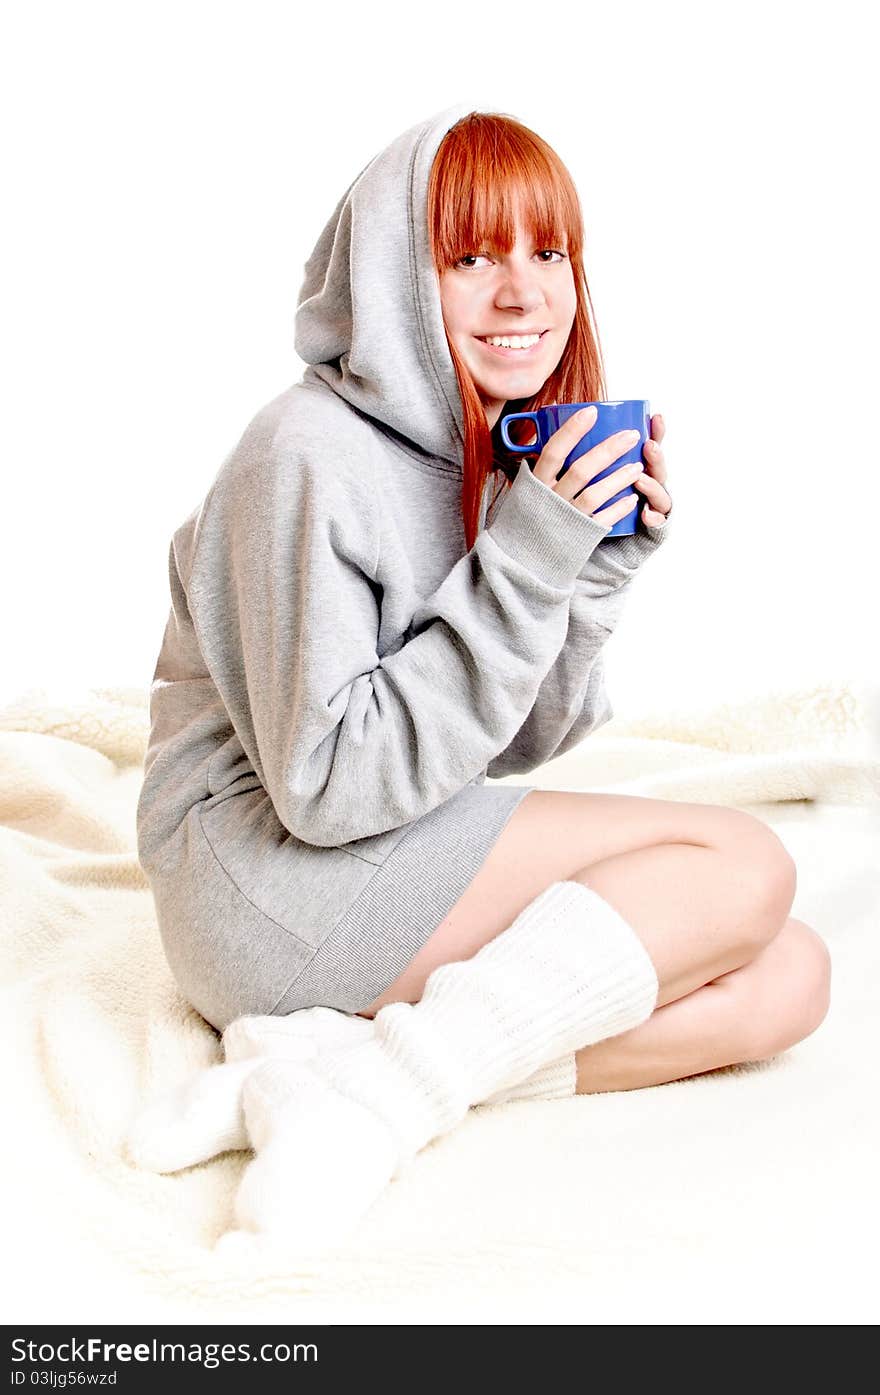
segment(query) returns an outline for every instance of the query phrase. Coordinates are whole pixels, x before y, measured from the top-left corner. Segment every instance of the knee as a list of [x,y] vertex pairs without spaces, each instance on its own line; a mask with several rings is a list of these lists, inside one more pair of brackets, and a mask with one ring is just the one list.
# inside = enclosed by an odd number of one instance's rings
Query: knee
[[752,1059],[764,1059],[784,1051],[813,1033],[826,1017],[830,1006],[832,968],[830,952],[823,939],[809,926],[799,920],[789,920],[785,929],[786,949],[784,966],[775,977],[772,993],[772,1003],[768,1000],[762,1022],[758,1026],[757,1054]]
[[760,819],[741,811],[729,811],[734,815],[729,824],[729,835],[723,850],[735,863],[738,885],[742,894],[742,901],[736,908],[744,934],[751,948],[757,953],[778,934],[788,919],[797,889],[797,870],[794,860],[776,833]]

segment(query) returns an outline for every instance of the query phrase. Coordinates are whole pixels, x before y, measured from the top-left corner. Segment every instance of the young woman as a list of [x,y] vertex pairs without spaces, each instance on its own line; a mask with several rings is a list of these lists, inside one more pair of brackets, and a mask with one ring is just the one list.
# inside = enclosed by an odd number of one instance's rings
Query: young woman
[[[468,889],[405,970],[364,1012],[371,1017],[386,1002],[417,1000],[434,965],[474,954],[552,881],[571,878],[595,888],[633,923],[654,960],[661,982],[658,1008],[644,1025],[577,1053],[578,1092],[627,1089],[670,1081],[729,1064],[772,1056],[811,1034],[824,1018],[829,1004],[830,956],[814,929],[789,916],[797,875],[786,850],[768,826],[743,812],[723,807],[614,795],[535,790],[518,805]],[[550,402],[602,400],[607,394],[584,265],[584,234],[577,195],[559,158],[538,136],[506,116],[474,112],[447,133],[432,170],[428,198],[432,260],[438,271],[443,318],[466,421],[464,483],[466,521],[470,522],[484,477],[488,432],[506,411],[531,410]],[[613,626],[631,575],[652,549],[670,511],[661,417],[654,416],[643,474],[631,482],[646,497],[636,538],[610,539],[594,552],[576,582],[566,648],[580,639],[573,612]],[[617,456],[598,447],[582,460],[584,472],[554,477],[580,432],[576,416],[543,453],[533,473],[549,487],[587,511],[603,496],[575,490]],[[521,772],[575,744],[588,730],[577,722],[555,749],[524,753],[535,723],[535,708],[513,747],[489,767],[491,777]],[[530,352],[500,354],[484,345],[487,336],[535,332],[542,338]],[[601,514],[609,527],[632,506],[625,498]],[[493,459],[505,468],[500,438],[492,442]]]
[[[508,460],[496,435],[500,414],[556,401],[601,401],[607,394],[584,269],[584,233],[578,197],[563,163],[539,137],[509,116],[455,107],[409,130],[368,164],[344,193],[307,262],[296,315],[296,350],[307,365],[302,380],[259,411],[170,546],[171,611],[151,689],[151,733],[138,812],[139,854],[153,891],[165,952],[184,997],[224,1035],[228,1059],[312,1029],[328,1048],[305,1074],[269,1064],[242,1076],[248,1133],[237,1116],[213,1140],[262,1152],[237,1210],[252,1229],[285,1211],[324,1237],[354,1218],[401,1163],[481,1100],[640,1087],[779,1052],[814,1030],[828,1009],[829,955],[815,931],[789,916],[796,884],[793,862],[772,830],[744,812],[708,805],[484,783],[487,778],[532,770],[577,744],[611,716],[601,657],[637,572],[669,534],[663,420],[654,416],[643,470],[593,479],[632,445],[616,434],[559,472],[592,417],[574,414],[535,459]],[[636,534],[607,536],[634,501],[607,502],[630,480],[639,491]],[[295,1163],[281,1143],[300,1140]],[[487,340],[525,335],[504,348]]]

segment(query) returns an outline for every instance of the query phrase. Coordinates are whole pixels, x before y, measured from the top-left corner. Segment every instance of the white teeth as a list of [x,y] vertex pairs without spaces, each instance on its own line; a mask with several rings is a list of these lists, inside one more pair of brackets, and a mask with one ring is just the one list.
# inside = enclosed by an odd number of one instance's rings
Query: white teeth
[[541,337],[539,334],[527,336],[513,336],[509,337],[497,336],[492,336],[484,337],[484,342],[491,345],[500,347],[523,348],[528,348],[538,342]]

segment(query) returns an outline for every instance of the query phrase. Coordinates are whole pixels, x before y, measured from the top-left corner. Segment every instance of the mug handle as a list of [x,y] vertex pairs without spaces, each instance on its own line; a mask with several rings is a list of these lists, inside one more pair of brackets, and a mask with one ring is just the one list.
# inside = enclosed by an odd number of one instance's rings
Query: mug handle
[[[501,437],[506,448],[513,453],[539,452],[542,448],[540,442],[540,429],[538,416],[536,412],[522,412],[504,415],[501,426]],[[528,419],[534,422],[536,435],[536,441],[527,445],[522,445],[512,442],[509,437],[509,424],[518,419]]]

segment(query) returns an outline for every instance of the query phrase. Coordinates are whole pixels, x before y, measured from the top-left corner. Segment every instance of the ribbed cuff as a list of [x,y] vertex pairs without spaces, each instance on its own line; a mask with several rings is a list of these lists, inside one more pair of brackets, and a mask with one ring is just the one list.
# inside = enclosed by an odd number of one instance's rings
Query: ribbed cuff
[[535,476],[524,457],[513,483],[505,495],[491,524],[484,530],[499,547],[548,584],[559,587],[570,586],[592,552],[611,529],[582,511]]
[[657,528],[649,528],[639,520],[635,534],[608,537],[604,546],[585,560],[578,574],[578,579],[590,582],[595,586],[597,595],[603,590],[613,590],[633,577],[647,558],[659,548],[667,537],[672,526],[670,510],[666,523]]

